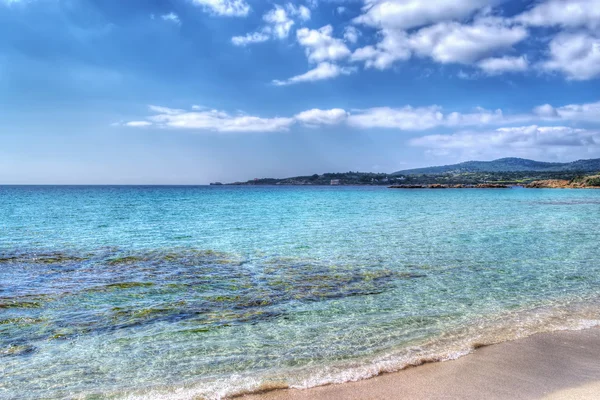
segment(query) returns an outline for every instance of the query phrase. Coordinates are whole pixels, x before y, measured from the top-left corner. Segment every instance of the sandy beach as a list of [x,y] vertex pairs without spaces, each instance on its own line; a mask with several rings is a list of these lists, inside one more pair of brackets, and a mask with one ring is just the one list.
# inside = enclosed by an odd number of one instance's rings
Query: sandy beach
[[600,328],[578,331],[563,331],[539,334],[526,338],[480,348],[471,354],[456,360],[427,364],[357,382],[319,387],[303,390],[294,389],[278,390],[260,394],[242,396],[244,399],[263,400],[292,400],[395,399],[600,399]]

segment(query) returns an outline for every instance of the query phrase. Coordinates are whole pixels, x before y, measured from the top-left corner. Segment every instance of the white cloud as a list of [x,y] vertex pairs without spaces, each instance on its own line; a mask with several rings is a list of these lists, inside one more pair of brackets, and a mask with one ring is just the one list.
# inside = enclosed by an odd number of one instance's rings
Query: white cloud
[[237,46],[245,46],[249,44],[258,43],[267,41],[271,37],[278,39],[284,39],[288,37],[291,30],[295,23],[293,16],[303,21],[308,21],[311,17],[311,11],[304,5],[296,6],[292,3],[287,3],[285,7],[276,4],[273,9],[269,10],[262,18],[265,24],[259,31],[254,32],[241,36],[235,36],[231,39],[233,44]]
[[293,16],[297,16],[300,20],[305,21],[307,21],[311,19],[311,13],[310,9],[303,5],[297,6],[296,6],[292,3],[287,3],[286,8],[289,14]]
[[451,127],[460,126],[472,126],[505,123],[511,123],[525,119],[529,119],[529,117],[520,115],[505,116],[503,112],[499,109],[492,111],[484,109],[480,107],[476,107],[473,113],[464,113],[452,112],[446,115],[445,118],[444,125]]
[[353,44],[357,42],[360,35],[361,34],[359,30],[353,26],[347,26],[344,30],[344,34],[343,36],[346,41]]
[[360,111],[349,116],[348,121],[349,125],[354,127],[367,129],[370,128],[393,128],[403,130],[423,130],[439,126],[443,123],[444,117],[440,106],[434,106],[415,108],[408,106],[401,108],[379,107]]
[[354,22],[378,28],[402,30],[418,27],[439,21],[462,18],[469,16],[476,10],[489,5],[495,1],[487,0],[440,0],[434,1],[412,0],[364,0],[363,14],[356,18]]
[[243,36],[235,36],[231,39],[233,44],[237,46],[245,46],[249,44],[258,43],[266,41],[270,38],[267,34],[260,32],[252,32],[254,33],[249,33]]
[[440,63],[458,63],[469,64],[490,56],[496,52],[509,49],[514,45],[527,37],[527,30],[519,26],[507,26],[501,18],[486,17],[475,20],[472,24],[467,25],[454,22],[445,22],[423,28],[409,38],[411,47],[418,54],[422,56],[428,56]]
[[[535,107],[530,113],[516,114],[505,114],[501,109],[489,110],[478,107],[469,112],[445,111],[442,107],[435,105],[419,107],[407,106],[395,108],[389,107],[378,107],[348,111],[340,108],[324,109],[313,108],[299,113],[291,117],[264,118],[240,113],[235,115],[201,106],[192,106],[192,111],[152,105],[148,107],[153,114],[147,118],[116,124],[120,126],[139,127],[153,126],[160,127],[200,129],[221,132],[269,132],[286,130],[296,123],[301,123],[308,126],[327,126],[343,124],[359,129],[393,129],[403,131],[420,131],[437,128],[457,128],[527,124],[546,122],[585,122],[600,123],[600,101],[594,103],[572,104],[556,107],[546,104]],[[351,73],[351,71],[342,71],[341,67],[327,63],[322,63],[314,70],[282,82],[273,82],[279,85],[284,85],[307,81],[326,79],[340,73]],[[527,132],[542,134],[547,138],[553,133],[557,142],[560,131],[570,135],[582,131],[575,129],[571,130],[549,129],[532,125]],[[430,140],[439,137],[442,143],[455,143],[453,137],[470,138],[471,132],[460,132],[454,135],[429,135]],[[525,128],[503,128],[485,132],[506,136]],[[574,139],[567,135],[563,145]]]
[[528,66],[528,62],[525,56],[518,57],[514,57],[504,56],[505,57],[489,58],[485,59],[479,62],[478,66],[485,71],[488,75],[496,75],[507,72],[521,72],[527,70]]
[[[351,61],[363,61],[366,63],[366,67],[372,67],[374,62],[377,58],[382,52],[374,46],[368,45],[357,49],[352,53],[351,57]],[[407,58],[410,57],[410,52],[409,52]]]
[[148,121],[132,121],[125,123],[125,126],[132,127],[147,127],[152,125],[152,123]]
[[174,109],[166,107],[153,105],[149,105],[148,108],[149,106],[150,111],[160,114],[165,114],[174,115],[181,114],[185,112],[185,110],[179,109]]
[[192,0],[193,4],[199,5],[212,12],[215,14],[223,16],[239,16],[237,17],[247,16],[250,10],[250,6],[246,2],[245,0]]
[[412,139],[409,143],[413,146],[427,148],[433,154],[443,154],[458,153],[465,157],[495,157],[508,154],[527,157],[534,156],[539,156],[575,154],[581,155],[582,148],[591,153],[600,151],[600,132],[594,130],[578,129],[562,126],[541,127],[541,126],[532,125],[527,126],[504,128],[480,132],[460,132],[448,135],[434,134]]
[[339,60],[350,56],[350,51],[341,39],[332,37],[333,29],[331,25],[326,25],[317,30],[302,28],[296,32],[298,41],[305,49],[308,60],[312,62],[333,61]]
[[596,103],[572,104],[556,108],[549,104],[545,104],[534,108],[533,113],[537,116],[543,119],[558,119],[579,122],[600,122],[600,102],[594,102]]
[[278,86],[282,86],[304,82],[309,82],[334,78],[341,75],[348,75],[356,71],[353,68],[343,67],[327,62],[323,62],[318,64],[315,68],[305,73],[288,79],[283,81],[279,80],[274,80],[273,83]]
[[[493,54],[511,49],[513,45],[528,37],[524,27],[507,25],[504,19],[492,17],[481,17],[469,24],[463,24],[456,22],[443,22],[422,28],[410,35],[402,30],[384,28],[380,32],[382,38],[380,42],[375,45],[371,45],[355,50],[351,57],[352,61],[360,61],[365,63],[365,67],[370,68],[385,69],[389,68],[396,62],[410,59],[413,53],[422,57],[429,57],[440,63],[458,63],[470,65],[485,58],[492,58]],[[483,64],[491,68],[498,67],[498,59],[493,65]],[[496,72],[500,72],[500,68],[496,68]],[[506,59],[503,66],[507,67]]]
[[600,76],[600,37],[581,32],[579,33],[561,33],[555,36],[551,41],[549,45],[549,59],[541,64],[543,69],[550,71],[556,71],[564,73],[568,79],[577,80],[588,80]]
[[407,60],[412,56],[412,52],[408,40],[406,33],[387,30],[382,31],[383,39],[374,46],[370,45],[355,50],[351,57],[351,61],[360,61],[364,62],[366,68],[376,68],[382,70],[389,68],[397,61],[403,60]]
[[540,117],[545,118],[558,118],[558,114],[555,108],[549,104],[545,104],[535,107],[533,110],[534,114]]
[[534,26],[559,26],[567,28],[573,28],[586,26],[593,30],[600,27],[600,0],[549,0],[537,4],[531,9],[516,17],[515,20],[522,23]]
[[[263,118],[254,116],[242,115],[231,115],[223,111],[215,110],[208,110],[188,111],[156,106],[149,106],[150,110],[156,114],[147,118],[157,126],[161,127],[204,130],[218,132],[271,132],[288,130],[291,125],[295,122],[293,118]],[[139,125],[142,121],[133,121],[126,124],[128,126],[149,126],[147,125]]]
[[341,123],[345,121],[348,114],[345,110],[338,108],[327,110],[313,109],[302,112],[296,115],[295,119],[309,126],[330,125],[336,125]]
[[348,124],[354,127],[366,129],[373,128],[377,128],[396,129],[408,131],[418,131],[441,127],[479,126],[519,121],[528,118],[524,116],[512,116],[508,117],[504,116],[501,110],[491,111],[480,108],[476,108],[473,113],[463,113],[453,112],[445,114],[440,106],[432,105],[434,106],[418,107],[407,106],[399,108],[381,107],[367,109],[354,112],[348,118]]
[[264,15],[263,20],[269,25],[263,29],[265,30],[263,31],[271,33],[275,37],[281,39],[288,37],[290,31],[292,26],[294,25],[294,21],[288,16],[288,14],[284,8],[276,4],[275,7]]
[[161,18],[165,21],[171,22],[177,24],[177,25],[182,24],[178,15],[172,12],[170,12],[170,13],[162,15]]
[[338,6],[336,9],[337,13],[341,15],[342,14],[346,12],[347,11],[346,7],[342,6]]

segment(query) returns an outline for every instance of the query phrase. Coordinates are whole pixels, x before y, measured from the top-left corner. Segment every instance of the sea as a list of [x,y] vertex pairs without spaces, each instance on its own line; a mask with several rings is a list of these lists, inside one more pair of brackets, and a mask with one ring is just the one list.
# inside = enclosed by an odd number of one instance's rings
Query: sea
[[589,328],[600,324],[600,190],[570,189],[466,189],[414,190],[367,186],[0,186],[0,399],[212,399],[276,388],[304,388],[363,379],[427,362],[450,360],[468,354],[478,347],[549,331]]

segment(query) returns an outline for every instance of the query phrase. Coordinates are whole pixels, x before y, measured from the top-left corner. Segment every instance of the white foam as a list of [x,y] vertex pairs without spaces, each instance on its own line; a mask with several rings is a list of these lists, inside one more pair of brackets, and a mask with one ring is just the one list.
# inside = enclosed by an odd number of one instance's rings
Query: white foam
[[167,388],[134,393],[124,396],[127,400],[152,400],[156,399],[183,400],[201,397],[210,400],[219,400],[231,395],[287,386],[296,389],[306,389],[318,386],[358,381],[371,378],[384,373],[395,372],[410,366],[420,365],[425,362],[454,360],[471,353],[476,345],[484,345],[522,338],[538,333],[562,330],[580,330],[600,326],[600,319],[589,318],[592,314],[597,315],[596,305],[589,307],[584,303],[559,307],[540,307],[518,313],[506,313],[455,332],[450,332],[438,338],[433,338],[419,346],[400,348],[362,360],[310,368],[298,368],[285,371],[277,370],[263,372],[255,375],[233,375],[225,378],[202,380],[189,387]]

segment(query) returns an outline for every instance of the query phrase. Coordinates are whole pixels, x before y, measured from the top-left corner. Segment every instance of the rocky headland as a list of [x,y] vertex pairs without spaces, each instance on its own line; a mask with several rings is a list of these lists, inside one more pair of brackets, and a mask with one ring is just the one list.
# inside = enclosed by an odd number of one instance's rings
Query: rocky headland
[[388,188],[399,189],[437,189],[460,188],[483,188],[481,189],[490,188],[510,188],[510,185],[490,183],[482,183],[480,184],[439,184],[417,185],[404,184],[398,185],[394,185],[388,186]]
[[558,179],[540,180],[534,181],[524,186],[527,188],[600,188],[600,174],[598,175],[586,176],[582,176],[569,180]]

